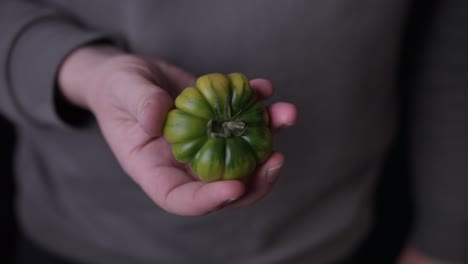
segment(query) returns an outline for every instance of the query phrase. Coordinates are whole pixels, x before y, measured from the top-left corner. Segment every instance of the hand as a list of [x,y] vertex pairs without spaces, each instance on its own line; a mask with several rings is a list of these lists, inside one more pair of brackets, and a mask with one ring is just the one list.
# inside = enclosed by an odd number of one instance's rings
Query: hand
[[398,262],[396,263],[401,264],[460,264],[462,263],[448,261],[440,260],[434,258],[426,255],[414,247],[410,246],[407,246],[403,251],[399,258]]
[[[81,48],[71,54],[65,61],[59,72],[59,88],[65,98],[74,104],[89,110],[93,113],[106,140],[124,170],[146,193],[157,205],[170,212],[181,215],[202,215],[212,212],[228,205],[232,207],[250,205],[264,197],[272,188],[284,160],[283,154],[276,152],[254,172],[248,185],[238,181],[222,181],[210,183],[201,182],[193,175],[188,165],[179,163],[172,155],[170,144],[162,137],[162,129],[167,113],[173,106],[173,99],[181,90],[194,82],[195,77],[179,68],[163,62],[145,59],[136,56],[125,54],[114,48],[103,46],[90,46]],[[269,107],[272,131],[296,122],[296,108],[288,103],[276,103]],[[262,100],[272,95],[273,87],[269,81],[262,79],[251,80],[252,86]]]

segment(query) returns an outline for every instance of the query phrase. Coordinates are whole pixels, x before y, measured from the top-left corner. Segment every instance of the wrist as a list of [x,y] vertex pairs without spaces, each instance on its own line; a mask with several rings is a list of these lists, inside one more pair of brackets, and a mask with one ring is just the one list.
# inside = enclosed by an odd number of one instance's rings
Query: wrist
[[95,89],[95,86],[91,84],[92,80],[96,78],[97,68],[111,58],[123,54],[124,52],[110,45],[91,45],[81,47],[73,51],[67,56],[59,69],[57,79],[58,89],[62,96],[71,104],[84,109],[90,109],[89,99],[92,95],[93,91],[90,89]]

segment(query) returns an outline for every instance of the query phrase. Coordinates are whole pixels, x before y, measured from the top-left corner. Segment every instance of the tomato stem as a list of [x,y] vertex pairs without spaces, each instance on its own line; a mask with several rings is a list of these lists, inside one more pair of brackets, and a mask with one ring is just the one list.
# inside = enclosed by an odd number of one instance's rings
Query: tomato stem
[[[230,100],[226,99],[224,103],[224,107],[222,107],[218,99],[214,107],[214,119],[210,120],[207,124],[206,130],[209,137],[214,138],[227,138],[235,136],[240,136],[244,134],[246,130],[246,126],[245,122],[239,119],[238,116],[241,113],[238,113],[234,116],[232,116],[232,109],[230,104]],[[223,109],[221,112],[221,107]]]
[[246,130],[246,125],[244,121],[237,119],[235,120],[224,120],[220,121],[216,120],[210,120],[207,125],[207,133],[209,137],[214,138],[226,138],[235,136],[239,136],[243,135]]

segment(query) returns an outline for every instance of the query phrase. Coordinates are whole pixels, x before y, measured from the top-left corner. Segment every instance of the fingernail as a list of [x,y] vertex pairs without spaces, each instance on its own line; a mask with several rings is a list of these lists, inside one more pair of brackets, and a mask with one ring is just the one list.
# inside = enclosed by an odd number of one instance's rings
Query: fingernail
[[233,198],[229,198],[231,199],[226,200],[224,204],[228,204],[233,202],[237,200],[239,198],[235,197]]
[[238,199],[237,197],[232,197],[234,198],[231,198],[222,203],[218,208],[219,209],[223,208],[232,203]]
[[140,110],[140,114],[143,114],[146,109],[154,103],[153,100],[148,100],[144,102]]
[[266,179],[269,184],[270,182],[270,184],[275,182],[279,174],[279,172],[282,166],[282,164],[278,166],[273,168],[268,169],[266,173]]
[[145,115],[145,111],[146,112],[148,107],[152,104],[151,100],[147,100],[149,101],[145,101],[141,106],[138,112],[136,117],[137,121],[142,122],[143,119]]
[[281,128],[285,128],[290,127],[295,125],[297,123],[288,123],[283,125],[282,124]]

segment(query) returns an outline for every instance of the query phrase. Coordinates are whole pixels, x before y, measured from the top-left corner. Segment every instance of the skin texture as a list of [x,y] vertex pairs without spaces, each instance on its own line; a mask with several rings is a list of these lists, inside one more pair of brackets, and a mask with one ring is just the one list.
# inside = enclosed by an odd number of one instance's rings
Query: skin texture
[[[170,144],[162,136],[162,128],[168,112],[174,105],[174,98],[186,87],[194,84],[195,77],[179,68],[164,62],[128,54],[109,46],[86,46],[76,50],[67,57],[59,71],[58,78],[59,90],[66,101],[88,110],[95,116],[103,135],[123,169],[158,206],[174,214],[192,216],[206,214],[227,207],[238,207],[252,205],[271,191],[285,158],[280,152],[275,152],[260,166],[252,174],[248,183],[237,181],[225,181],[209,183],[202,182],[195,177],[188,166],[177,161],[172,154]],[[270,129],[274,131],[295,124],[297,116],[296,109],[291,103],[280,102],[269,105]],[[270,81],[262,79],[251,80],[251,85],[256,92],[260,101],[273,95],[273,87]]]

